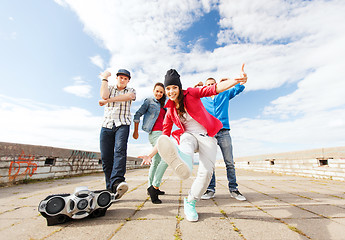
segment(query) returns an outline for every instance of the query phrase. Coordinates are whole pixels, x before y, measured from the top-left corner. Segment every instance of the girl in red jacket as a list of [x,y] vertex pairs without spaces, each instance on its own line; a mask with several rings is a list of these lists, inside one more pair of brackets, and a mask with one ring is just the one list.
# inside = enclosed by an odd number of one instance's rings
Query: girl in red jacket
[[[189,88],[186,90],[182,90],[182,86],[179,75],[176,70],[170,69],[166,74],[164,83],[166,94],[169,99],[166,105],[167,111],[163,125],[163,134],[158,140],[156,145],[148,155],[138,157],[143,159],[143,164],[150,164],[152,158],[158,151],[162,158],[175,172],[181,179],[186,179],[191,175],[194,152],[199,152],[199,165],[197,175],[193,183],[189,192],[188,197],[184,198],[184,212],[188,221],[198,221],[198,215],[195,209],[195,203],[205,191],[211,179],[214,169],[216,159],[217,147],[217,142],[214,136],[222,127],[222,123],[217,119],[208,113],[201,102],[200,98],[215,95],[247,80],[247,76],[243,73],[240,78],[230,79],[225,79],[219,83],[211,86],[205,86],[201,88]],[[172,129],[174,123],[179,129],[173,132],[172,135],[180,146],[176,148],[175,144],[169,139]]]

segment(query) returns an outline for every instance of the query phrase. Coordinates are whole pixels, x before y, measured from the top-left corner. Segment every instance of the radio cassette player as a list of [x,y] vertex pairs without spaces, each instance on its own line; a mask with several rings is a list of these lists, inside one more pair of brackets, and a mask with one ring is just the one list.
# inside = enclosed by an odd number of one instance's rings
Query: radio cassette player
[[69,221],[73,219],[80,219],[88,217],[92,217],[92,218],[104,216],[107,210],[112,204],[115,200],[115,194],[107,190],[90,191],[87,187],[76,187],[74,194],[58,194],[50,195],[40,202],[38,209],[42,216],[46,218],[48,226],[59,224]]

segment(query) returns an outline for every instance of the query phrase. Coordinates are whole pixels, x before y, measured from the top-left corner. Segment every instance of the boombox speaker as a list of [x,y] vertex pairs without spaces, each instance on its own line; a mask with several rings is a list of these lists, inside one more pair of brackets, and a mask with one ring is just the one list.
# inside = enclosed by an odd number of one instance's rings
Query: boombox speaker
[[100,217],[105,215],[106,211],[111,205],[115,200],[115,194],[107,190],[91,191],[86,187],[76,187],[74,194],[58,194],[50,195],[40,202],[38,209],[42,216],[46,218],[48,226],[64,223],[73,219],[81,219],[87,217]]

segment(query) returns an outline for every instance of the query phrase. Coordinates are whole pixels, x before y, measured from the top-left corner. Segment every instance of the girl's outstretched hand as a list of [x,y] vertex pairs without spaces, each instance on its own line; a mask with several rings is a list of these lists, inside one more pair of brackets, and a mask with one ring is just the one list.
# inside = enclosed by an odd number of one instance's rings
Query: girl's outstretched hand
[[141,162],[141,166],[146,165],[150,165],[151,163],[151,157],[147,155],[143,155],[145,156],[140,156],[136,157],[139,158],[143,159],[142,164]]
[[240,84],[242,85],[246,83],[247,81],[247,75],[244,71],[244,69],[245,63],[242,64],[242,65],[240,77],[242,78],[242,80]]
[[241,78],[243,76],[245,63],[242,64],[241,73]]

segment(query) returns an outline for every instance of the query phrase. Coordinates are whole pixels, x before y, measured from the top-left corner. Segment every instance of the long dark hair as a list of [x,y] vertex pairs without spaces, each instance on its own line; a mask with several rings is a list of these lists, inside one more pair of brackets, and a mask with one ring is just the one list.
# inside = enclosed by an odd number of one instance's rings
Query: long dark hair
[[183,114],[187,112],[186,111],[184,105],[184,96],[182,88],[179,87],[179,95],[177,99],[178,101],[178,106],[176,107],[178,115],[180,116],[178,117],[183,117]]
[[164,108],[165,103],[166,99],[165,89],[163,83],[158,82],[154,85],[154,89],[157,87],[155,86],[159,86],[163,88],[164,92],[162,97],[158,100],[161,106],[161,108]]

